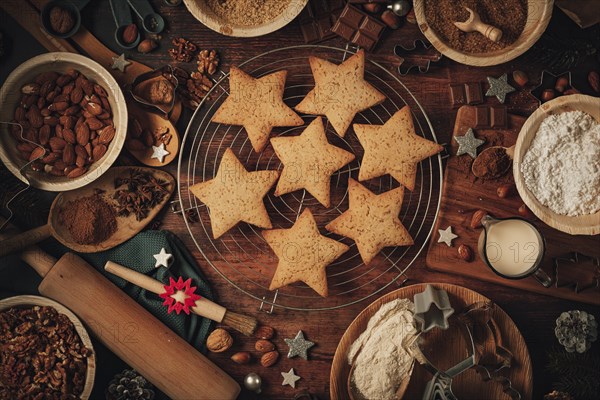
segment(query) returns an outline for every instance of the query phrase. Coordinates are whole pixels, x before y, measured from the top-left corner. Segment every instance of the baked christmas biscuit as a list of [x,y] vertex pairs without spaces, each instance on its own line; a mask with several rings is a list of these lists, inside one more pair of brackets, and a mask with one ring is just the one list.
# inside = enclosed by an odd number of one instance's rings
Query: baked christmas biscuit
[[333,173],[349,163],[355,158],[354,154],[333,145],[328,142],[321,117],[317,117],[299,136],[287,137],[275,137],[270,140],[277,156],[284,166],[274,194],[278,196],[301,189],[305,189],[319,201],[325,207],[330,207],[330,178]]
[[394,114],[384,125],[371,125],[353,124],[354,130],[365,151],[359,173],[359,182],[389,174],[405,187],[412,191],[415,185],[417,164],[421,161],[440,152],[443,147],[416,134],[413,123],[410,108],[406,106]]
[[210,216],[213,238],[217,239],[239,222],[246,222],[262,228],[272,228],[271,222],[263,202],[263,198],[275,183],[279,175],[278,171],[262,171],[248,172],[236,157],[232,150],[228,148],[221,159],[217,174],[213,179],[193,185],[189,188],[192,193],[207,206],[210,212]]
[[357,53],[339,65],[334,64],[326,60],[311,56],[309,61],[316,85],[295,108],[295,110],[304,113],[322,115],[326,116],[339,136],[343,137],[356,114],[373,106],[381,103],[385,100],[385,96],[371,85],[364,78],[365,50],[359,50]]
[[230,94],[211,118],[212,122],[244,126],[253,148],[257,152],[262,151],[266,145],[272,128],[280,126],[299,126],[303,124],[303,120],[290,108],[283,101],[283,95],[287,71],[280,71],[255,79],[233,65],[230,72]]
[[378,195],[375,194],[356,181],[350,178],[349,183],[349,209],[327,225],[326,229],[333,233],[353,239],[365,264],[369,263],[384,247],[393,246],[404,246],[413,244],[413,240],[409,233],[402,224],[399,218],[405,188],[400,187]]

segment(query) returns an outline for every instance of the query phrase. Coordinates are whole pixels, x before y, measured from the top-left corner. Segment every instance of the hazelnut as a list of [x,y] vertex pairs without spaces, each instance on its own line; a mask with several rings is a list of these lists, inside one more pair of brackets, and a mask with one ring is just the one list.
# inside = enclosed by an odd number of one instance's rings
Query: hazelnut
[[380,19],[383,22],[390,28],[393,29],[398,29],[401,25],[402,20],[401,17],[400,17],[390,10],[385,10],[381,15]]
[[262,355],[260,362],[263,367],[270,367],[276,363],[279,357],[279,353],[276,351],[271,351]]
[[555,93],[553,89],[546,89],[542,92],[541,96],[541,100],[544,102],[546,102],[554,98],[555,97]]
[[405,18],[407,23],[415,24],[417,23],[414,8],[410,8],[412,9],[406,14]]
[[574,88],[570,88],[564,91],[566,92],[562,93],[565,95],[579,94],[580,93],[579,90],[578,90]]
[[154,50],[158,45],[158,44],[155,40],[151,39],[145,39],[139,43],[138,48],[137,46],[137,51],[141,53],[148,53]]
[[123,31],[122,38],[122,39],[125,44],[129,44],[134,43],[138,36],[138,29],[136,25],[132,23],[132,24],[127,25]]
[[529,82],[527,74],[524,72],[519,70],[515,70],[514,72],[513,70],[513,79],[516,84],[521,87],[523,87]]
[[377,3],[367,3],[362,6],[365,11],[371,13],[377,13],[381,11],[381,4]]
[[567,78],[563,76],[558,78],[555,84],[555,90],[560,93],[562,93],[566,90],[569,85],[569,82]]
[[500,185],[497,189],[497,196],[501,198],[506,198],[512,195],[513,191],[514,185],[513,185],[509,183],[507,183]]
[[255,349],[260,352],[264,353],[273,351],[275,348],[274,344],[268,340],[260,339],[256,342],[255,347]]
[[531,211],[526,205],[527,204],[522,204],[518,209],[518,214],[527,219],[533,219],[536,217],[535,216]]
[[252,357],[250,353],[246,351],[242,351],[236,353],[231,356],[231,360],[238,364],[248,364],[251,360]]
[[255,335],[255,337],[259,339],[269,340],[273,338],[275,332],[273,328],[268,326],[261,326],[256,330]]
[[588,75],[588,81],[591,87],[596,93],[600,93],[600,74],[596,71],[590,71]]
[[50,11],[50,16],[49,14],[51,28],[57,33],[61,34],[65,34],[71,31],[75,25],[75,21],[73,16],[71,12],[67,9],[60,6],[54,6]]
[[472,261],[473,257],[473,252],[471,248],[467,245],[466,244],[462,244],[458,247],[457,251],[460,258],[465,261],[468,262]]
[[487,212],[483,210],[478,210],[473,213],[471,220],[470,226],[472,229],[476,229],[482,227],[481,221],[483,217],[487,215]]
[[223,352],[229,349],[233,344],[233,340],[230,334],[226,330],[221,328],[217,328],[211,333],[207,339],[206,345],[209,351],[218,353]]

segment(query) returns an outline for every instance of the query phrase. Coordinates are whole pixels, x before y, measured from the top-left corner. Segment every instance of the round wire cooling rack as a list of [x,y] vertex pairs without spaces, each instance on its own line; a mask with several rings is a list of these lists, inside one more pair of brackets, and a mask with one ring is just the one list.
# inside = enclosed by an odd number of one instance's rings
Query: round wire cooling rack
[[[330,310],[354,304],[375,295],[394,283],[411,267],[430,237],[440,204],[442,180],[442,161],[440,155],[424,160],[419,164],[415,188],[412,192],[406,189],[400,218],[414,240],[413,246],[385,248],[368,266],[363,263],[353,241],[325,231],[324,226],[348,208],[347,183],[349,177],[357,178],[363,151],[351,128],[342,139],[324,119],[328,140],[333,144],[356,154],[355,160],[334,174],[331,180],[331,208],[325,208],[304,190],[276,197],[271,193],[266,196],[264,201],[274,228],[290,228],[303,208],[310,208],[323,234],[347,244],[351,249],[326,268],[330,296],[323,298],[303,283],[292,284],[275,291],[269,291],[269,285],[277,265],[277,259],[263,238],[259,228],[242,222],[215,241],[212,237],[209,210],[187,190],[194,184],[211,179],[216,175],[221,158],[227,148],[231,148],[248,170],[281,169],[281,165],[270,145],[260,153],[254,152],[244,128],[214,123],[209,120],[228,95],[228,74],[223,74],[194,113],[183,138],[178,165],[178,185],[180,206],[189,232],[198,249],[208,263],[229,283],[263,305],[299,310]],[[313,55],[338,64],[353,54],[352,50],[320,45],[300,45],[271,50],[254,57],[238,66],[256,78],[281,70],[288,70],[284,99],[287,105],[294,106],[313,88],[314,82],[308,61],[308,55]],[[384,103],[358,114],[352,122],[366,124],[383,124],[398,110],[406,105],[410,105],[417,134],[430,140],[437,141],[428,117],[416,98],[396,76],[379,64],[367,59],[365,66],[365,79],[388,97]],[[399,186],[389,175],[361,183],[377,194]],[[270,136],[298,136],[316,116],[302,115],[305,124],[299,127],[275,128]],[[199,222],[189,216],[189,211],[197,211]]]

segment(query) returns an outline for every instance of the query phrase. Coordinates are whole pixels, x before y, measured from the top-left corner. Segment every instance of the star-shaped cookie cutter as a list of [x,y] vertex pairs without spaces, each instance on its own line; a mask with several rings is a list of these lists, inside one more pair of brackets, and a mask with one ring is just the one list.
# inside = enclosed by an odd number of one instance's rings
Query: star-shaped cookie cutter
[[400,60],[400,64],[398,67],[398,71],[400,75],[407,75],[413,68],[417,68],[420,73],[427,73],[432,62],[437,62],[442,59],[442,54],[433,47],[430,42],[422,39],[415,39],[412,43],[406,44],[402,43],[398,44],[394,47],[394,53]]
[[427,285],[425,289],[422,293],[418,293],[414,295],[414,319],[421,332],[426,332],[436,327],[446,330],[449,326],[448,319],[455,312],[450,303],[447,291],[440,289],[435,289],[432,285]]
[[566,77],[568,82],[568,87],[576,90],[572,84],[572,76],[571,71],[565,71],[559,74],[555,74],[547,70],[542,70],[540,77],[540,83],[536,86],[531,89],[530,93],[539,101],[540,105],[544,102],[542,99],[542,94],[545,89],[550,89],[555,90],[555,84],[558,79],[562,77]]
[[[553,269],[555,281],[555,286],[558,288],[571,288],[576,293],[580,293],[586,290],[600,289],[600,259],[577,252],[572,252],[564,256],[557,257],[553,259]],[[573,272],[574,267],[582,267],[589,264],[593,267],[590,281],[583,284],[578,280],[572,278],[563,279],[561,272],[560,274],[561,267],[568,265],[568,271]]]

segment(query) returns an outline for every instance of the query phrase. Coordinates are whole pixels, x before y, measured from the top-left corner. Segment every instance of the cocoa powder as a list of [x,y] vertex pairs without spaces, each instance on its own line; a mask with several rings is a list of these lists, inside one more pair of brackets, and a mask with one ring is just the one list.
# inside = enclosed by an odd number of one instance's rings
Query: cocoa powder
[[[444,42],[454,49],[467,53],[486,53],[500,50],[516,41],[523,31],[527,18],[527,11],[528,7],[527,0],[425,0],[425,16],[428,24]],[[469,14],[465,7],[469,8],[478,13],[482,22],[489,24],[501,30],[503,34],[498,42],[491,41],[478,32],[471,32],[467,33],[460,30],[455,26],[453,22],[464,22],[469,18]]]
[[70,201],[60,210],[59,216],[63,225],[68,229],[74,241],[80,244],[97,244],[104,241],[115,233],[117,225],[115,208],[106,202],[98,193],[92,196],[84,197]]
[[504,148],[495,148],[481,153],[474,161],[472,167],[475,176],[486,178],[494,178],[499,176],[508,169],[511,162],[511,160]]

